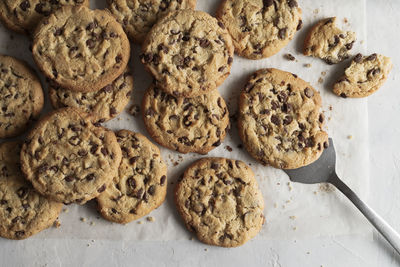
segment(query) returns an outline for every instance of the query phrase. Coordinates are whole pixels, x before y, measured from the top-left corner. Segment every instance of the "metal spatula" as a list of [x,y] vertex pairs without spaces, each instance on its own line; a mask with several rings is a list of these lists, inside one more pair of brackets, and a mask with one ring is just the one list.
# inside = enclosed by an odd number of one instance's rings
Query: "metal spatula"
[[329,183],[333,185],[345,195],[364,215],[371,223],[386,239],[400,255],[400,235],[386,222],[355,194],[337,175],[335,170],[336,156],[332,139],[329,137],[329,146],[323,153],[319,159],[310,165],[296,169],[284,170],[288,175],[291,181],[306,184],[325,183]]

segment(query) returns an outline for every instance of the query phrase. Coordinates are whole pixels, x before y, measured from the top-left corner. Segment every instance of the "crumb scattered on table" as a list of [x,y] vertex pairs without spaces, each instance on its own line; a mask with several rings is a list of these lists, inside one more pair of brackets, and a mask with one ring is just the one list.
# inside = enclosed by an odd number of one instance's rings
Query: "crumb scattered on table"
[[234,151],[233,150],[228,144],[226,147],[225,145],[225,149],[230,152]]
[[318,83],[322,84],[324,81],[322,77],[319,77],[318,82]]
[[206,248],[203,250],[207,252],[209,250]]
[[86,222],[86,218],[82,217],[81,216],[80,221],[85,222]]
[[322,71],[321,74],[323,76],[324,76],[328,73],[326,71]]
[[147,221],[151,222],[155,222],[155,218],[151,216],[150,216],[146,218],[147,220]]
[[296,218],[296,216],[289,216],[290,219],[295,220]]
[[134,104],[128,109],[129,114],[133,116],[137,116],[140,112],[140,107],[138,105]]
[[351,140],[349,139],[353,139],[353,136],[352,135],[348,135],[347,138],[347,139]]
[[54,221],[54,224],[53,224],[55,228],[60,228],[61,224],[59,220]]
[[285,54],[284,56],[287,60],[292,61],[296,60],[296,59],[292,54],[288,53],[289,54]]
[[69,211],[69,209],[68,208],[64,208],[63,211],[64,213],[68,213]]
[[307,63],[303,65],[305,66],[303,67],[309,68],[313,65],[309,63]]
[[314,14],[318,14],[319,13],[319,9],[314,9],[313,12]]
[[138,221],[137,224],[143,224],[143,221]]
[[96,225],[95,224],[95,222],[91,221],[90,224],[92,226]]

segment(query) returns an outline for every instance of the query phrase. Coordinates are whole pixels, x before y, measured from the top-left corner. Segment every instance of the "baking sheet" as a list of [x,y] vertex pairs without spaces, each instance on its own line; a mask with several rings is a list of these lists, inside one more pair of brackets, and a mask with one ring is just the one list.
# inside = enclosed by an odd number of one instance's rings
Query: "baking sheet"
[[[342,99],[332,94],[330,88],[333,82],[341,73],[345,64],[330,66],[319,60],[301,55],[302,44],[307,30],[319,19],[330,16],[337,16],[339,25],[357,32],[357,42],[351,52],[365,52],[366,41],[365,0],[318,1],[304,0],[299,2],[303,12],[303,29],[297,33],[293,41],[276,55],[267,59],[253,61],[235,56],[231,74],[219,90],[227,102],[232,116],[236,111],[237,97],[248,76],[258,69],[268,67],[277,68],[295,73],[308,82],[321,92],[327,124],[327,131],[334,140],[337,153],[337,170],[340,177],[365,200],[368,194],[369,175],[368,162],[368,116],[366,99]],[[256,239],[295,239],[304,237],[327,236],[370,232],[367,223],[341,194],[328,185],[305,185],[290,183],[283,171],[260,165],[249,156],[245,150],[238,148],[239,143],[235,122],[229,134],[221,146],[210,152],[207,156],[220,156],[242,160],[250,165],[255,173],[265,200],[266,224]],[[92,201],[84,206],[73,205],[67,206],[60,216],[61,227],[47,230],[31,238],[34,239],[70,239],[145,240],[160,241],[188,239],[191,235],[184,227],[175,209],[173,198],[173,190],[177,179],[187,166],[203,156],[195,154],[185,155],[161,148],[163,158],[168,163],[168,193],[166,201],[161,207],[149,214],[156,221],[150,222],[146,220],[147,216],[126,225],[120,225],[106,221],[96,211],[96,203]],[[29,39],[6,30],[0,26],[0,53],[11,55],[26,60],[34,66],[29,49]],[[140,48],[132,45],[132,61],[134,68],[135,88],[132,103],[139,104],[144,91],[151,82],[151,77],[144,70],[138,59]],[[140,132],[148,136],[140,116],[134,117],[125,112],[106,125],[112,129],[128,129]],[[197,9],[214,14],[219,1],[211,0],[198,0]],[[104,2],[92,0],[92,7],[103,8]],[[297,61],[288,61],[283,56],[288,53],[294,55]],[[48,100],[45,112],[51,109]],[[312,64],[307,68],[305,64]],[[46,84],[42,78],[45,89]]]

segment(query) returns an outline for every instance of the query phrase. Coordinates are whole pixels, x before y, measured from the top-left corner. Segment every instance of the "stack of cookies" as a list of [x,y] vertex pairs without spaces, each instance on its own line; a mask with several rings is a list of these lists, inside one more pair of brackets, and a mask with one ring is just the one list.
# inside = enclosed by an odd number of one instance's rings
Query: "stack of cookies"
[[[204,12],[195,10],[196,0],[149,1],[107,0],[107,10],[90,10],[88,0],[45,1],[29,0],[5,0],[0,3],[0,18],[9,29],[32,36],[32,54],[37,66],[48,81],[50,102],[55,110],[38,119],[44,104],[44,94],[38,76],[25,62],[0,54],[0,138],[16,137],[24,133],[34,124],[24,142],[4,142],[0,146],[0,236],[13,239],[24,239],[50,226],[58,216],[63,204],[83,204],[92,199],[97,199],[99,212],[109,221],[125,224],[146,215],[163,203],[167,192],[167,167],[158,148],[142,134],[124,130],[114,132],[101,125],[118,116],[130,101],[134,81],[129,63],[131,42],[142,44],[140,59],[154,79],[142,98],[142,117],[148,133],[159,145],[178,152],[206,154],[221,144],[230,128],[228,108],[217,89],[229,75],[235,52],[240,56],[254,60],[270,57],[284,48],[302,27],[301,10],[296,0],[222,0],[215,18]],[[328,145],[328,135],[323,129],[325,118],[321,112],[322,100],[318,91],[294,74],[273,68],[259,70],[250,76],[240,94],[238,120],[239,135],[250,155],[262,164],[281,169],[299,168],[317,160]],[[242,245],[258,233],[265,221],[263,198],[252,170],[243,161],[212,157],[200,159],[189,166],[179,180],[175,192],[176,206],[188,229],[196,234],[201,241],[212,245],[231,247]],[[390,58],[375,54],[365,57],[360,54],[355,56],[342,78],[334,86],[333,93],[343,97],[362,97],[373,93],[383,84],[391,69]],[[319,22],[311,29],[304,43],[304,54],[320,58],[332,65],[347,59],[355,41],[355,34],[335,28],[335,18],[328,18]]]

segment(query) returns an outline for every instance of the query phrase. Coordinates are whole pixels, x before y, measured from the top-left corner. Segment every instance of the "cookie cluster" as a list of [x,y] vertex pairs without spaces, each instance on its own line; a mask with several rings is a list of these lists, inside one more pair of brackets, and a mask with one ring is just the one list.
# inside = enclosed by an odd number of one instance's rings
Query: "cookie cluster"
[[[0,18],[8,28],[32,37],[32,55],[39,70],[47,79],[49,86],[48,95],[54,110],[39,119],[44,103],[44,93],[38,76],[25,62],[12,57],[0,55],[0,138],[20,136],[33,126],[22,142],[5,142],[0,145],[0,236],[13,239],[24,239],[52,225],[64,204],[82,204],[96,198],[99,212],[109,221],[125,224],[149,214],[164,202],[167,192],[167,168],[158,147],[141,134],[125,130],[114,132],[101,124],[117,117],[130,101],[134,83],[132,69],[128,66],[131,50],[130,42],[143,44],[139,58],[154,80],[144,93],[141,110],[143,121],[149,135],[160,145],[176,152],[206,154],[221,145],[230,128],[228,107],[217,88],[229,77],[235,54],[253,60],[271,57],[287,45],[302,27],[301,10],[296,0],[222,0],[215,17],[195,9],[196,0],[141,1],[137,0],[107,0],[107,10],[90,10],[88,0],[47,1],[29,0],[5,0],[0,3]],[[308,165],[317,160],[328,145],[328,135],[324,130],[325,117],[321,111],[322,100],[318,91],[295,74],[267,67],[252,74],[240,94],[237,116],[239,135],[248,153],[262,164],[281,169],[293,169]],[[252,171],[243,161],[215,157],[200,159],[188,167],[181,177],[175,189],[176,206],[187,227],[204,243],[226,247],[240,246],[258,234],[265,222],[263,197]],[[372,94],[384,83],[392,66],[389,58],[376,54],[365,56],[357,53],[343,75],[333,86],[333,92],[342,97],[362,97]],[[322,59],[330,65],[347,60],[356,40],[355,33],[343,31],[335,26],[335,17],[318,21],[304,41],[304,54]],[[291,54],[287,59],[296,60]]]

